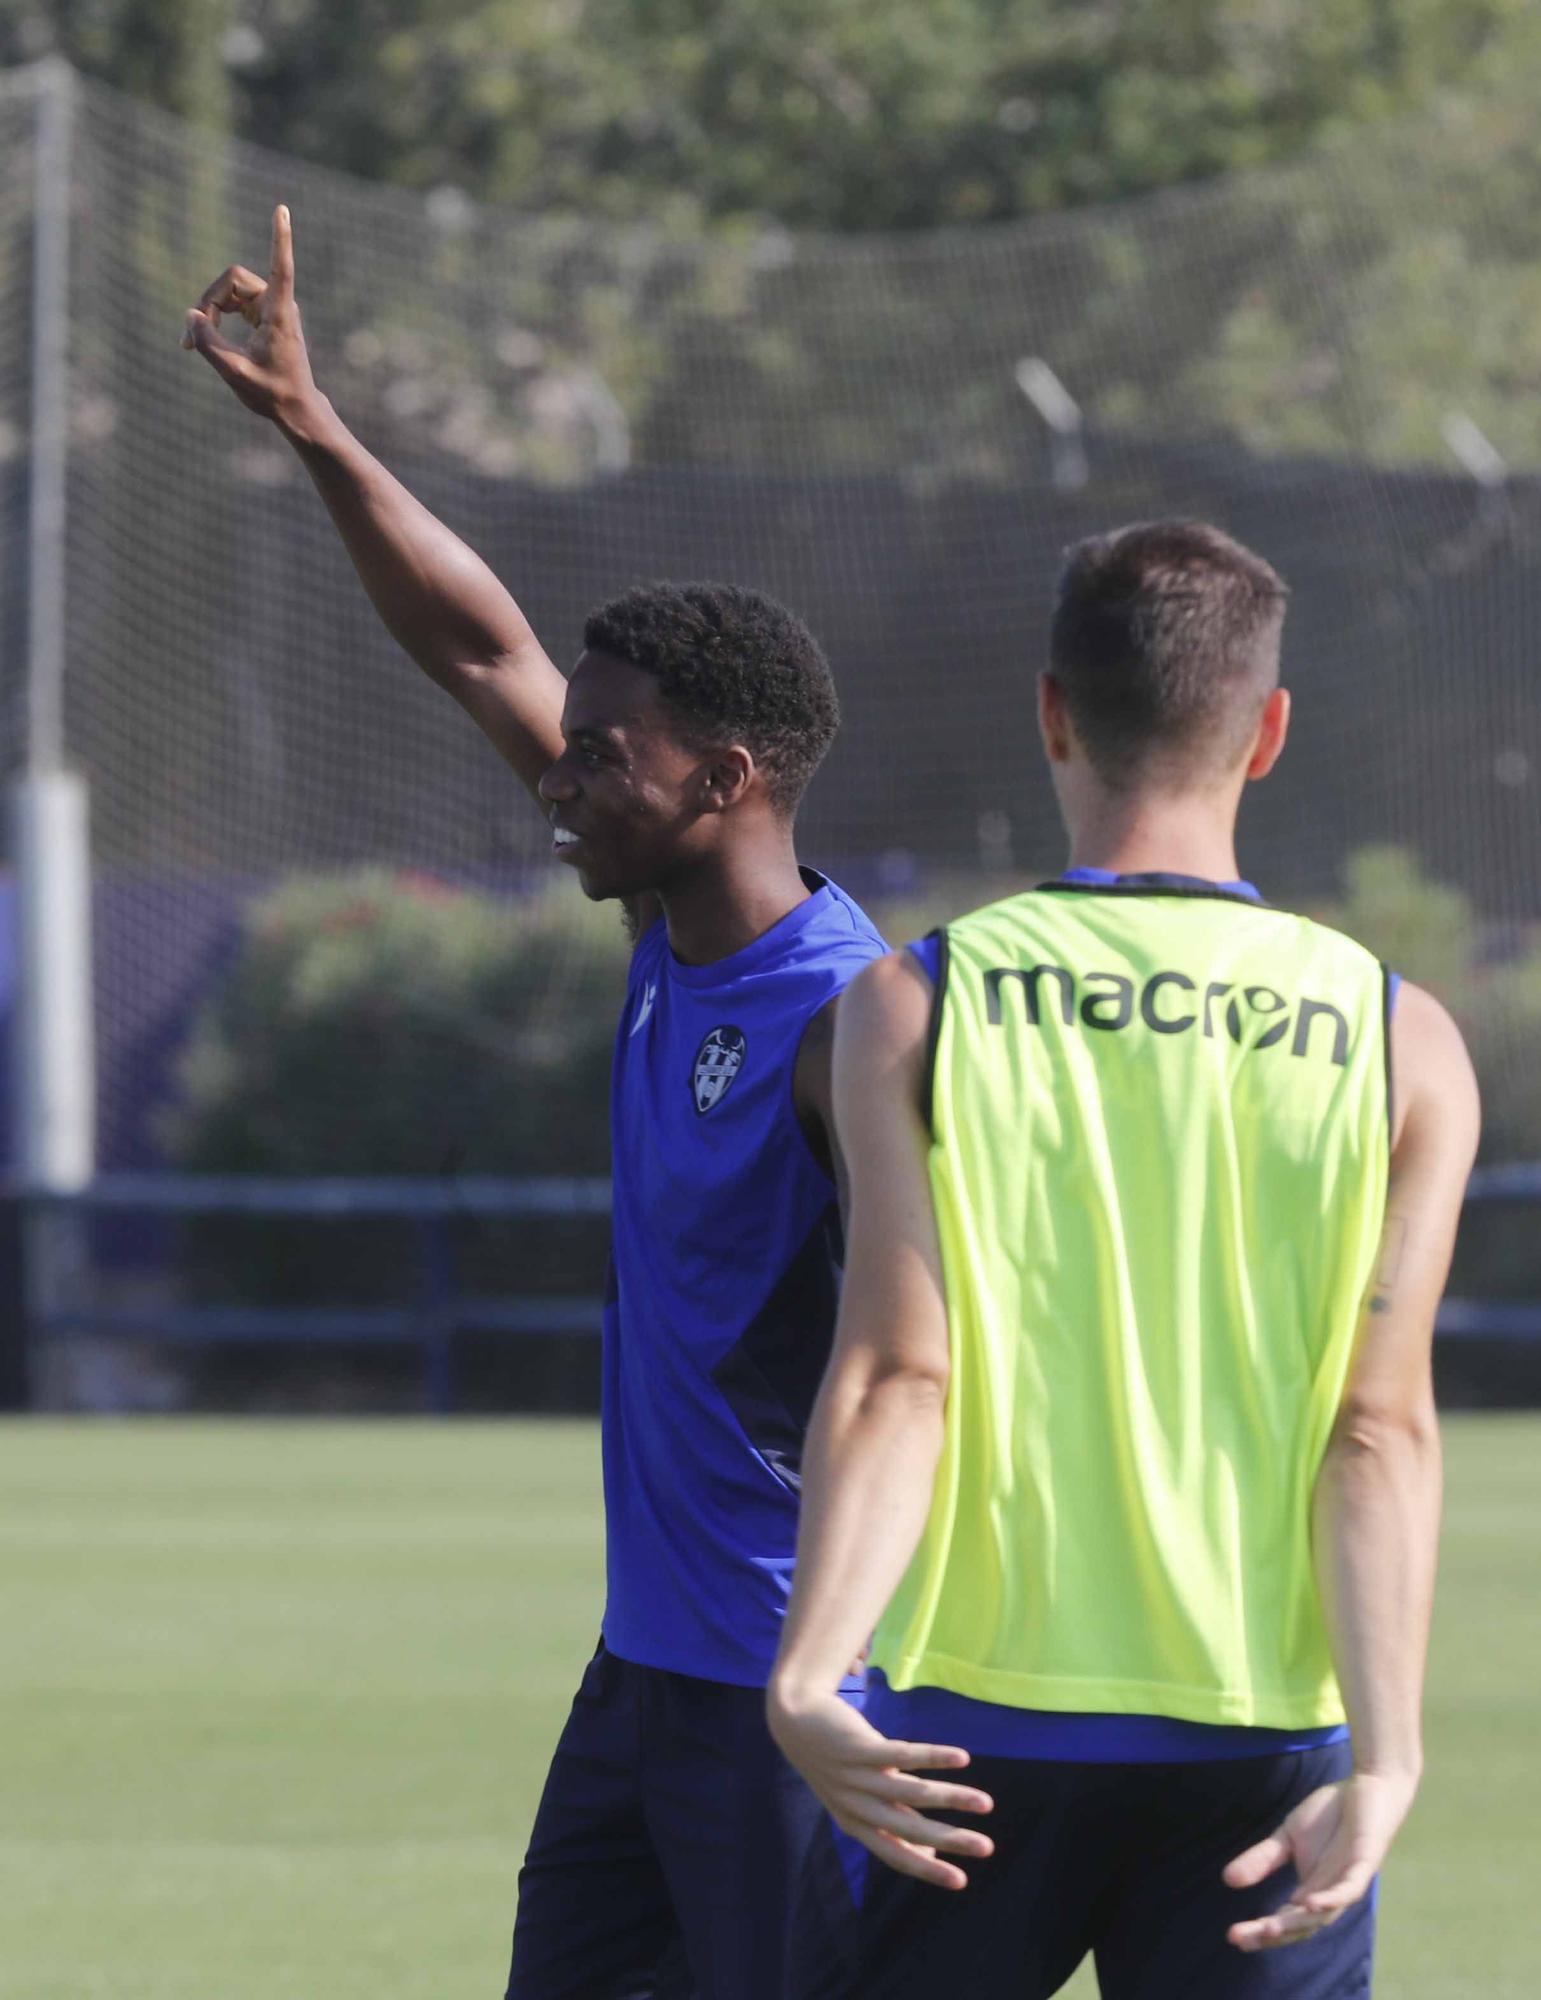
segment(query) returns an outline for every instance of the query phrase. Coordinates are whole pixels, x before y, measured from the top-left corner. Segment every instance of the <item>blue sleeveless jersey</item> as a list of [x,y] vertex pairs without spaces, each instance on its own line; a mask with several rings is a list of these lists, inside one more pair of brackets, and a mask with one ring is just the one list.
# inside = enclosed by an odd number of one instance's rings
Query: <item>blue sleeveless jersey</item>
[[612,1273],[605,1315],[602,1420],[607,1539],[606,1647],[619,1657],[644,1665],[746,1686],[763,1685],[773,1662],[793,1566],[802,1439],[831,1345],[837,1306],[842,1235],[834,1185],[811,1151],[794,1107],[794,1066],[808,1021],[885,947],[869,919],[838,887],[805,871],[811,896],[746,949],[705,967],[675,961],[661,920],[638,941],[617,1037],[612,1086],[614,1201]]

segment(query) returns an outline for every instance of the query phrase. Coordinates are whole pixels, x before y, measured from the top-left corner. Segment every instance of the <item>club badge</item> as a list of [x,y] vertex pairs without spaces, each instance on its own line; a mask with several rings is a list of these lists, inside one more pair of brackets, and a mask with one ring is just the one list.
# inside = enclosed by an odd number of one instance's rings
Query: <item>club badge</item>
[[743,1065],[747,1048],[746,1037],[736,1026],[724,1025],[712,1029],[702,1042],[695,1061],[693,1087],[695,1108],[698,1114],[705,1114],[719,1104],[730,1088]]

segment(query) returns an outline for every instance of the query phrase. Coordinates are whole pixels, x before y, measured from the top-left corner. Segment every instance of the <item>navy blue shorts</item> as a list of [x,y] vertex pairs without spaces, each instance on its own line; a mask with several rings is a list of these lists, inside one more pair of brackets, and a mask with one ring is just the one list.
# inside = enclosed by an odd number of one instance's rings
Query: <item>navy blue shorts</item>
[[601,1647],[590,1662],[553,1759],[521,1875],[507,2000],[782,2000],[788,1909],[815,1835],[820,1833],[838,1874],[842,1865],[816,1800],[776,1750],[765,1724],[763,1692],[622,1662]]
[[986,1821],[960,1814],[959,1822],[986,1826],[997,1846],[991,1859],[962,1863],[971,1880],[963,1892],[938,1891],[866,1857],[854,1907],[849,1892],[832,1893],[830,1856],[812,1853],[795,1898],[788,2000],[935,2000],[965,1994],[968,2000],[1048,2000],[1092,1953],[1103,2000],[1360,2000],[1370,1992],[1374,1929],[1373,1897],[1300,1945],[1246,1955],[1226,1941],[1230,1924],[1280,1907],[1295,1884],[1287,1871],[1250,1891],[1232,1891],[1220,1880],[1224,1864],[1268,1833],[1311,1791],[1346,1774],[1351,1754],[1343,1744],[1280,1755],[1182,1764],[1086,1764],[975,1756],[966,1777],[994,1796],[996,1812]]

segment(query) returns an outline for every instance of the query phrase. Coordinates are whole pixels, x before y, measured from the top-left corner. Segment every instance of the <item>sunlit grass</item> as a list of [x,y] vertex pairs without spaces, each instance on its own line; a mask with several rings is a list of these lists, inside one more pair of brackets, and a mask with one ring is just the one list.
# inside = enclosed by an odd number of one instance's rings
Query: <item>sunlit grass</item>
[[[502,1992],[517,1866],[550,1748],[597,1627],[601,1598],[596,1435],[589,1424],[36,1423],[0,1425],[0,1993],[10,2000],[425,2000]],[[1430,1779],[1386,1886],[1380,2000],[1530,2000],[1535,1922],[1527,1887],[1541,1862],[1541,1705],[1534,1665],[1541,1652],[1541,1421],[1485,1417],[1451,1423],[1449,1524],[1430,1708]]]

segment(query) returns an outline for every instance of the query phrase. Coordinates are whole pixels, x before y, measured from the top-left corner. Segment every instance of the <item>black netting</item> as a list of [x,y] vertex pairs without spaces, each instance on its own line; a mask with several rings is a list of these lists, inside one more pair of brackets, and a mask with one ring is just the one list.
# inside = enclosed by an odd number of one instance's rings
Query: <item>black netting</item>
[[[806,809],[806,853],[913,923],[1059,861],[1058,835],[1031,728],[1032,688],[1059,551],[1078,534],[1156,512],[1206,515],[1260,548],[1294,586],[1286,656],[1299,719],[1288,761],[1246,809],[1243,860],[1277,899],[1349,907],[1451,994],[1514,1115],[1494,1126],[1497,1151],[1541,1153],[1529,1043],[1541,1026],[1541,496],[1535,416],[1502,399],[1502,352],[1472,327],[1474,274],[1541,253],[1541,165],[1469,132],[1419,150],[1329,155],[1293,171],[1040,223],[893,240],[708,242],[477,210],[447,190],[424,200],[206,138],[94,88],[76,87],[68,714],[72,755],[92,781],[104,1160],[400,1171],[536,1163],[540,1117],[503,1149],[446,1080],[474,1053],[560,1067],[580,1060],[572,1020],[606,1014],[619,972],[615,928],[548,879],[543,831],[497,758],[380,631],[299,465],[178,342],[182,310],[226,261],[263,262],[273,201],[293,207],[301,302],[319,380],[364,439],[499,569],[559,661],[575,653],[585,608],[636,577],[722,575],[774,590],[807,616],[835,661],[848,723]],[[31,98],[17,83],[0,110],[0,470],[8,536],[0,578],[0,720],[20,748]],[[334,1056],[269,1080],[275,1105],[306,1080],[305,1158],[240,1137],[214,1113],[231,1064],[262,1062],[261,1005],[324,1010],[327,980],[344,996]],[[491,953],[501,924],[507,962],[413,994],[369,1042],[366,960]],[[1020,364],[1046,361],[1082,409],[1085,483],[1021,390]],[[427,1059],[428,1020],[442,1042],[387,1158],[359,1097]],[[1515,470],[1484,485],[1439,444],[1442,418],[1479,422]],[[1441,202],[1485,174],[1487,240],[1450,247]],[[312,927],[334,946],[251,969],[257,908],[270,941]],[[402,935],[357,942],[403,902]],[[602,1152],[603,1079],[583,1118]]]

